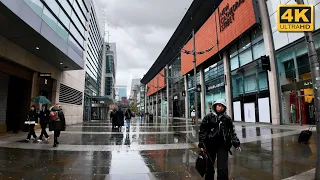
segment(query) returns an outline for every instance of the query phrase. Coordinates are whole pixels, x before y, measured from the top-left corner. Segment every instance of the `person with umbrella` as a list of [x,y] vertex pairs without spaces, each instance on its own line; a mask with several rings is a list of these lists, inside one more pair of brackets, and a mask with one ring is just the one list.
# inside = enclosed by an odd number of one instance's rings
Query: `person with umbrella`
[[49,136],[46,131],[47,126],[49,123],[49,119],[50,111],[48,110],[46,105],[44,103],[41,108],[41,110],[39,114],[40,120],[41,129],[41,134],[38,140],[38,142],[41,142],[44,134],[45,138],[46,141],[49,140]]

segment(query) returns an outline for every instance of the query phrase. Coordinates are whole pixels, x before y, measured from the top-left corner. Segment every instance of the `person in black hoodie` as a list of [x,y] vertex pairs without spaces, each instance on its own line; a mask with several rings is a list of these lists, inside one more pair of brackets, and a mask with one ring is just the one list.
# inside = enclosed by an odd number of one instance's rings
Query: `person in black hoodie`
[[46,140],[50,139],[49,138],[49,136],[46,131],[47,126],[49,123],[49,117],[50,111],[48,110],[46,105],[42,105],[41,110],[39,114],[40,120],[41,130],[42,128],[41,133],[41,134],[38,141],[41,142],[44,134]]
[[[54,143],[53,147],[57,147],[58,143],[59,145],[58,138],[60,135],[61,131],[65,131],[66,127],[65,117],[63,112],[62,110],[62,106],[60,104],[56,104],[55,106],[51,108],[50,119],[49,129],[50,131],[54,131]],[[58,118],[55,119],[51,118],[56,116],[51,116],[57,113]]]
[[205,175],[206,180],[214,180],[214,162],[217,157],[217,168],[218,172],[217,177],[218,180],[228,180],[228,153],[232,154],[230,150],[232,145],[239,151],[241,151],[239,138],[237,138],[231,118],[226,114],[226,109],[227,109],[225,100],[222,99],[215,102],[212,107],[213,112],[209,114],[204,117],[200,127],[199,138],[199,143],[198,147],[203,151],[207,152],[209,156],[209,161],[207,165],[207,171]]
[[27,117],[27,121],[26,119],[25,124],[29,125],[29,132],[27,136],[27,139],[25,139],[29,142],[31,137],[32,135],[35,140],[37,137],[35,133],[35,132],[34,128],[36,124],[37,126],[38,120],[38,115],[36,111],[36,107],[33,105],[32,104],[31,109]]

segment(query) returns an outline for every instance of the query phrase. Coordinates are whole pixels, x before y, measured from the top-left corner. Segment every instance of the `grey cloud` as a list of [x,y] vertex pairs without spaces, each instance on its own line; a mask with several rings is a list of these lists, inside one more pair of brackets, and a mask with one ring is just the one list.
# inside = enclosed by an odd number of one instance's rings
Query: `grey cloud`
[[118,61],[117,66],[117,84],[130,86],[131,80],[133,78],[142,78],[161,52],[176,28],[193,0],[173,0],[175,1],[165,0],[158,1],[152,0],[97,0],[101,7],[105,9],[106,19],[109,25],[110,37],[110,42],[116,42],[117,46],[117,56]]

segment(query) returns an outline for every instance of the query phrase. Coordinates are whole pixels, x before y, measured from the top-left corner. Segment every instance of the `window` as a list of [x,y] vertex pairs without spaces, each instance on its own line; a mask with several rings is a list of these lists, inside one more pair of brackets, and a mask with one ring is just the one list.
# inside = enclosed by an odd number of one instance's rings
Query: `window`
[[43,10],[44,6],[42,2],[39,0],[24,0],[25,3],[35,12],[40,16],[42,15]]
[[235,70],[235,69],[239,68],[239,63],[238,56],[234,56],[234,57],[230,59],[230,67],[231,71]]
[[47,8],[44,8],[43,15],[42,14],[42,18],[55,32],[57,29],[57,20],[51,13]]
[[55,0],[45,0],[46,5],[47,4],[51,11],[53,11],[53,12],[57,17],[59,15],[60,7]]
[[75,39],[80,43],[81,47],[83,47],[84,39],[83,38],[75,27],[71,22],[70,24],[70,29],[69,29],[72,34],[73,36],[74,34]]
[[252,61],[253,61],[252,57],[252,53],[251,49],[247,49],[247,50],[240,53],[239,56],[240,62],[240,66],[246,65],[247,64]]
[[84,3],[83,4],[83,0],[77,0],[80,6],[84,13],[88,12],[87,11],[87,9]]
[[71,15],[72,10],[70,5],[67,1],[69,0],[59,0],[60,3],[68,15],[71,16]]
[[267,74],[266,72],[262,72],[260,73],[259,74],[259,87],[260,91],[267,90],[268,88],[268,79]]
[[80,19],[83,24],[84,26],[85,24],[86,20],[82,12],[79,7],[77,2],[75,1],[74,0],[73,6],[77,15],[78,15]]
[[75,24],[76,27],[78,28],[82,35],[84,35],[85,31],[84,27],[83,26],[76,15],[75,12],[72,12],[71,18]]
[[264,42],[262,41],[258,42],[257,44],[253,45],[252,49],[253,51],[253,56],[254,60],[258,59],[262,56],[265,55],[265,51]]
[[61,25],[58,21],[57,31],[56,31],[59,36],[65,41],[67,42],[68,40],[69,33],[68,32],[62,25],[62,23]]
[[70,20],[68,16],[66,15],[64,11],[61,10],[58,17],[59,17],[60,21],[69,29]]

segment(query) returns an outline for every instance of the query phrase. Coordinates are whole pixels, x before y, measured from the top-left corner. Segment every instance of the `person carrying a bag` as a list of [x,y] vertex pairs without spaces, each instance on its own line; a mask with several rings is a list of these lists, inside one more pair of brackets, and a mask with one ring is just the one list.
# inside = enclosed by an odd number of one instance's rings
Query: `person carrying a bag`
[[25,122],[26,125],[29,125],[29,133],[28,133],[26,141],[30,142],[31,137],[32,135],[33,139],[37,139],[37,136],[36,136],[34,128],[35,128],[35,127],[38,123],[38,115],[36,111],[36,107],[33,105],[32,105],[26,121]]
[[200,148],[202,152],[206,152],[208,156],[207,170],[205,176],[206,180],[214,180],[214,162],[217,157],[217,172],[218,170],[217,179],[220,180],[228,180],[228,153],[232,154],[230,149],[233,145],[238,151],[241,151],[239,138],[237,138],[231,118],[226,114],[226,103],[224,99],[220,99],[215,102],[212,107],[213,112],[205,116],[201,124],[199,134],[199,143],[198,147]]
[[62,110],[62,106],[59,104],[57,104],[51,108],[50,116],[50,120],[49,129],[50,131],[54,131],[54,143],[53,147],[57,147],[58,143],[59,145],[58,138],[60,135],[61,131],[65,131],[66,127],[65,117],[63,112]]

